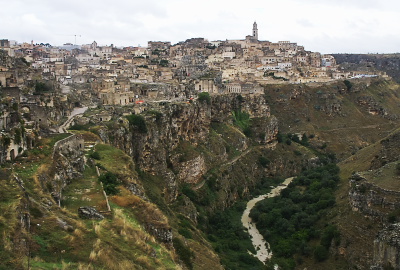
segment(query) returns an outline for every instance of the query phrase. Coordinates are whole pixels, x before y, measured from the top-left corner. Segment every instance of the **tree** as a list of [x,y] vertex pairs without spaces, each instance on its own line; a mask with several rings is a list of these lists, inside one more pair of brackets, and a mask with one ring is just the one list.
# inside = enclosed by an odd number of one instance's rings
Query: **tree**
[[98,179],[103,185],[104,191],[109,195],[115,195],[119,193],[119,189],[117,188],[118,182],[117,176],[114,174],[110,172],[107,172],[107,173],[100,175]]
[[348,91],[350,91],[353,85],[352,84],[349,80],[344,80],[344,84],[346,85]]
[[198,100],[202,102],[204,101],[208,104],[212,103],[211,102],[211,98],[208,92],[202,92],[198,94]]
[[127,116],[127,118],[130,124],[137,127],[138,131],[141,133],[147,133],[147,128],[146,123],[143,116],[139,115],[132,114],[132,115]]
[[35,92],[38,93],[47,92],[51,90],[50,87],[43,82],[36,82],[35,87]]
[[15,129],[14,138],[14,143],[16,144],[20,144],[21,142],[21,130],[18,128]]
[[329,252],[328,251],[324,246],[320,245],[319,245],[315,248],[314,253],[314,258],[319,262],[326,260],[329,256]]

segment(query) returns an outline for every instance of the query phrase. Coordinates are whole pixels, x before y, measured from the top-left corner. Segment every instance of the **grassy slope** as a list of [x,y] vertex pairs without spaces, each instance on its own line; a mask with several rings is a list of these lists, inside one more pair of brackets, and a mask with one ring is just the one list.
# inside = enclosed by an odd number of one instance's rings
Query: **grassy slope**
[[[393,129],[397,128],[397,123],[377,115],[372,115],[368,113],[368,107],[357,104],[357,99],[361,96],[370,96],[384,107],[392,114],[399,114],[399,109],[398,104],[400,99],[397,93],[398,89],[398,85],[391,82],[381,81],[371,83],[371,86],[359,92],[339,93],[337,89],[343,86],[339,84],[325,85],[311,88],[306,86],[271,86],[266,89],[266,95],[267,101],[271,106],[271,113],[278,117],[280,124],[280,131],[284,133],[289,132],[293,133],[297,132],[317,135],[313,143],[319,143],[326,142],[328,150],[336,153],[340,159],[346,158],[360,149],[375,142],[388,135]],[[340,104],[341,108],[340,112],[334,113],[329,113],[315,108],[316,105],[323,107],[328,102]],[[294,89],[306,92],[293,99],[288,98]],[[321,93],[326,94],[331,94],[332,98],[326,100],[321,97]],[[282,101],[282,96],[285,97]]]
[[[100,210],[105,209],[104,198],[96,174],[94,167],[87,166],[81,179],[76,179],[65,190],[62,207],[58,208],[55,204],[49,205],[52,200],[49,195],[42,192],[35,178],[37,170],[44,170],[49,167],[47,158],[52,146],[58,138],[42,140],[41,147],[28,153],[28,158],[18,160],[14,167],[14,174],[24,181],[26,189],[30,198],[29,209],[32,227],[28,230],[20,229],[16,209],[24,205],[22,191],[11,178],[10,170],[10,164],[6,164],[1,170],[0,223],[0,230],[1,234],[0,243],[1,254],[0,269],[14,269],[25,268],[29,265],[33,269],[177,269],[173,252],[155,240],[153,236],[149,235],[137,219],[133,205],[118,206],[118,201],[112,203],[113,213],[101,221],[92,221],[79,219],[77,215],[77,208],[84,205],[96,206]],[[115,173],[132,176],[136,174],[129,158],[119,150],[102,144],[96,149],[104,159],[100,161],[104,168],[115,168]],[[30,261],[26,256],[27,250],[13,250],[10,240],[15,239],[17,233],[27,241],[31,257]],[[140,198],[136,197],[136,201],[146,205]],[[129,192],[121,187],[123,193]]]

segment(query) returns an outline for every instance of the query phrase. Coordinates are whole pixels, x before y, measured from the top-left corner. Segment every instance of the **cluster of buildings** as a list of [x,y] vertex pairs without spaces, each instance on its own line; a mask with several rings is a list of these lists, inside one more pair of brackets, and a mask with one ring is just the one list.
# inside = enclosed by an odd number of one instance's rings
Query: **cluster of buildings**
[[[95,41],[91,44],[78,46],[72,44],[56,47],[46,44],[23,43],[19,44],[5,40],[0,40],[0,48],[12,56],[23,58],[36,70],[40,73],[42,79],[55,81],[63,85],[84,86],[99,103],[106,105],[126,105],[136,103],[146,99],[178,99],[193,96],[200,92],[208,92],[212,94],[238,93],[249,94],[263,93],[263,84],[325,82],[352,77],[351,73],[343,73],[338,70],[334,57],[316,52],[306,51],[304,47],[288,41],[271,42],[259,40],[257,24],[253,23],[252,34],[240,40],[209,41],[203,38],[194,38],[172,45],[171,42],[149,41],[147,47],[133,47],[117,48],[113,46],[99,46]],[[1,85],[16,83],[17,78],[4,75],[0,76]],[[0,73],[4,70],[0,66]]]

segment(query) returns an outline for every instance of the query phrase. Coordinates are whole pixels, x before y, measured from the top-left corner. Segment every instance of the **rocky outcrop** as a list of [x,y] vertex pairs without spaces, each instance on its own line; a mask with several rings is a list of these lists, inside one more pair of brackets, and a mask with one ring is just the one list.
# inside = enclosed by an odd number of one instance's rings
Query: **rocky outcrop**
[[104,219],[104,216],[99,213],[96,209],[92,207],[85,206],[83,207],[79,207],[78,210],[78,214],[80,218],[87,219],[91,219],[100,220]]
[[261,144],[266,144],[271,143],[276,140],[277,135],[279,130],[278,125],[278,119],[274,116],[268,117],[270,118],[264,117],[256,118],[252,119],[252,123],[251,128],[253,134],[256,141]]
[[186,162],[180,163],[179,166],[179,173],[177,176],[178,180],[185,183],[196,184],[200,181],[202,176],[207,170],[204,157],[200,155],[195,158]]
[[371,169],[375,169],[379,168],[385,164],[388,163],[396,161],[400,159],[400,132],[396,132],[381,141],[381,149],[379,154],[375,156],[375,157],[371,162]]
[[370,268],[375,270],[392,269],[400,269],[400,223],[392,224],[387,227],[381,231],[379,233],[374,241],[374,255],[373,260],[374,266]]
[[383,116],[381,117],[387,118],[393,120],[397,118],[397,116],[389,113],[388,110],[381,106],[373,97],[369,96],[362,96],[357,98],[357,103],[360,105],[366,108],[369,114]]
[[154,224],[148,223],[149,224],[145,224],[146,231],[147,231],[157,238],[157,240],[158,240],[165,243],[172,243],[172,237],[173,237],[172,233],[172,229],[169,227],[161,227]]
[[364,178],[358,174],[354,174],[350,180],[349,202],[353,211],[357,211],[371,218],[376,218],[381,219],[386,217],[387,213],[396,209],[400,207],[400,192],[388,190],[382,188],[369,182]]

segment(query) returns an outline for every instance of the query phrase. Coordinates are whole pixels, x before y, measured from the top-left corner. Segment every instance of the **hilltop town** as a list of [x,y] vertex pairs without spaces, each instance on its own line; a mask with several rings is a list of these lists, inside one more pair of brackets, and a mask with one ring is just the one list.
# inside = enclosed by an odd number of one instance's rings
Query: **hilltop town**
[[[147,109],[148,105],[167,101],[188,102],[202,92],[206,92],[212,95],[229,94],[258,95],[264,93],[264,87],[269,84],[317,84],[352,78],[386,76],[384,72],[350,71],[339,68],[333,56],[305,50],[303,46],[287,41],[272,42],[259,40],[257,23],[254,22],[251,35],[239,40],[212,41],[202,38],[192,38],[173,45],[169,42],[157,41],[149,41],[147,47],[132,47],[118,48],[114,46],[99,46],[96,41],[86,45],[76,45],[69,43],[58,47],[45,43],[35,44],[34,42],[21,44],[5,39],[0,40],[0,87],[2,95],[0,125],[4,132],[3,137],[11,137],[11,145],[7,153],[8,160],[22,152],[19,140],[12,139],[15,132],[9,133],[20,120],[24,121],[27,132],[48,130],[57,131],[62,122],[70,115],[75,107],[84,106],[122,106],[125,114],[139,113]],[[97,121],[109,121],[114,112],[103,110],[92,117]]]

